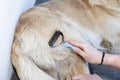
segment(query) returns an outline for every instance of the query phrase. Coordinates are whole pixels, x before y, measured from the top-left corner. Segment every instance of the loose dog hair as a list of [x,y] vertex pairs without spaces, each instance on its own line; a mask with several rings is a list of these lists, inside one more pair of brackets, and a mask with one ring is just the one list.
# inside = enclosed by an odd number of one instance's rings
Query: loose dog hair
[[89,74],[89,69],[87,63],[78,55],[73,51],[67,48],[62,44],[58,44],[61,40],[61,38],[58,39],[56,43],[58,45],[54,47],[49,47],[48,43],[54,32],[57,30],[61,31],[64,35],[64,39],[67,40],[73,40],[77,42],[82,42],[89,43],[95,47],[95,48],[100,50],[107,51],[110,53],[117,53],[119,52],[120,44],[120,12],[119,14],[120,8],[120,0],[51,0],[49,1],[34,7],[22,14],[20,18],[16,28],[15,35],[13,43],[11,55],[12,59],[13,66],[14,66],[20,79],[21,80],[71,80],[71,76],[78,74],[82,74],[84,73]]

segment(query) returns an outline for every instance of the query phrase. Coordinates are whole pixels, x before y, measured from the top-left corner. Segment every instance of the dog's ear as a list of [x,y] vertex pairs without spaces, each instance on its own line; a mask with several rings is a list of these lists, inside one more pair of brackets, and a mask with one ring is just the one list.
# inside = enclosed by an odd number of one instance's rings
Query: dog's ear
[[113,11],[120,12],[120,0],[88,0],[90,5],[93,6],[99,6],[109,9]]

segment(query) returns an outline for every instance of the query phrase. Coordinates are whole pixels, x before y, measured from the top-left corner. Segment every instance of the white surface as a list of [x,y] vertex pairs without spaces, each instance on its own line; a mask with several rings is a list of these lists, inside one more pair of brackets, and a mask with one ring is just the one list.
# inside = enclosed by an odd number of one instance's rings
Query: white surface
[[21,13],[25,11],[27,9],[33,6],[35,1],[36,0],[0,0],[0,80],[10,80],[10,77],[12,70],[10,58],[11,45],[12,43],[14,32],[16,24]]

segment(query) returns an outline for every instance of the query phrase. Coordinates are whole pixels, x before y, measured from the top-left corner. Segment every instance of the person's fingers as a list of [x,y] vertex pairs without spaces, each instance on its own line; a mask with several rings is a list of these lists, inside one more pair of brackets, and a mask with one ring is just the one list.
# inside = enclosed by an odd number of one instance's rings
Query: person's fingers
[[72,80],[83,80],[84,78],[84,74],[79,74],[81,75],[76,75],[72,77]]
[[81,56],[84,57],[86,54],[84,51],[79,48],[76,47],[75,52]]
[[80,76],[74,76],[73,75],[72,80],[80,80]]
[[66,41],[76,47],[78,47],[82,49],[84,48],[84,44],[82,43],[78,43],[71,40]]
[[95,74],[96,75],[84,74],[79,74],[81,75],[76,75],[72,77],[72,80],[103,80],[103,79],[99,77],[99,76]]
[[94,76],[100,80],[102,80],[102,78],[96,74],[93,74],[93,76]]

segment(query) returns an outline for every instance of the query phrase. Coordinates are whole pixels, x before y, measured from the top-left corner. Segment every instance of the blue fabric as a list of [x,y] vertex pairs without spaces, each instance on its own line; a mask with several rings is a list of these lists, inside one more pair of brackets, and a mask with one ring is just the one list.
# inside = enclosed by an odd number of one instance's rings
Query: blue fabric
[[91,67],[90,67],[93,74],[95,73],[102,77],[104,80],[120,80],[120,71],[107,66],[99,65],[91,65]]
[[50,0],[36,0],[36,1],[35,5],[48,1]]

